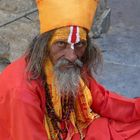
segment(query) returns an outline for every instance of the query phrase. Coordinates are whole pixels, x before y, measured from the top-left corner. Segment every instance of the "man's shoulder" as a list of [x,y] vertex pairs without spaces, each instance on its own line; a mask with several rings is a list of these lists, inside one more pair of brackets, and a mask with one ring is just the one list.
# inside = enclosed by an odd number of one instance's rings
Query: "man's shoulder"
[[23,71],[25,69],[26,65],[25,57],[23,56],[17,59],[6,67],[2,72],[1,75],[7,74],[10,73],[17,73],[17,71]]
[[16,61],[12,63],[1,73],[0,78],[0,96],[4,96],[4,97],[8,96],[11,97],[15,96],[17,98],[26,99],[27,96],[27,99],[30,99],[29,97],[33,97],[31,99],[39,94],[42,92],[41,80],[40,79],[29,81],[27,76],[26,67],[26,62],[24,57],[22,57],[16,60]]

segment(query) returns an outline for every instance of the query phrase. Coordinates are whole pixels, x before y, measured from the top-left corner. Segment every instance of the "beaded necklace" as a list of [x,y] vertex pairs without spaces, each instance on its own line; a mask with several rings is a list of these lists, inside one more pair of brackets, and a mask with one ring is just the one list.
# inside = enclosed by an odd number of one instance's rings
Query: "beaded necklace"
[[[63,140],[63,136],[61,135],[65,135],[67,132],[68,131],[66,125],[66,121],[69,121],[70,114],[74,109],[74,97],[73,95],[61,97],[62,111],[62,118],[59,117],[56,113],[54,109],[53,103],[52,102],[51,95],[49,91],[48,85],[45,81],[46,100],[46,104],[47,114],[49,118],[50,118],[54,129],[57,133],[59,135],[57,135],[59,140]],[[60,125],[58,124],[63,123],[65,125],[64,129],[61,129]]]

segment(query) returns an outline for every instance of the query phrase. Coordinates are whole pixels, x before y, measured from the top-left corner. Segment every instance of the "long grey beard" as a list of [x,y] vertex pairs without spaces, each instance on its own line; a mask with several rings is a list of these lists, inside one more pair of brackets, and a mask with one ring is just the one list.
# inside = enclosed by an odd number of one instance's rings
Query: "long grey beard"
[[70,63],[68,60],[64,59],[60,59],[55,65],[54,68],[55,80],[54,78],[56,86],[58,91],[60,95],[60,96],[67,95],[72,95],[76,96],[77,92],[79,88],[80,78],[80,70],[83,64],[82,63],[78,58],[73,65],[71,66],[73,67],[64,68],[63,70],[63,66],[64,66]]

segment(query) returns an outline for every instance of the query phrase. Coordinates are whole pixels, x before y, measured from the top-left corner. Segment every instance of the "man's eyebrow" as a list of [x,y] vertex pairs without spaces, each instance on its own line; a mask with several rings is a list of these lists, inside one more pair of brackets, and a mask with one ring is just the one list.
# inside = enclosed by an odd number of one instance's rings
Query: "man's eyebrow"
[[[57,41],[56,39],[54,43],[56,43],[60,41],[67,43],[68,43],[68,40],[66,39],[57,39]],[[83,42],[87,42],[87,39],[82,39],[80,38],[79,42],[76,43]]]
[[87,39],[80,39],[80,41],[87,41]]
[[67,39],[58,39],[54,41],[57,42],[62,41],[67,42]]
[[87,42],[87,39],[80,39],[79,42]]

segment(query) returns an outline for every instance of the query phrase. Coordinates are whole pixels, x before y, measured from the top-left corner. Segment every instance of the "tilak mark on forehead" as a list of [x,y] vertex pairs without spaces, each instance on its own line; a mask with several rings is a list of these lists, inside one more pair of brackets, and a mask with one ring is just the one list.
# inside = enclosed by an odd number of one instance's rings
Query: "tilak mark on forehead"
[[79,42],[80,40],[79,27],[75,26],[70,26],[70,33],[68,37],[68,43],[70,44],[72,49],[74,49],[74,44]]

